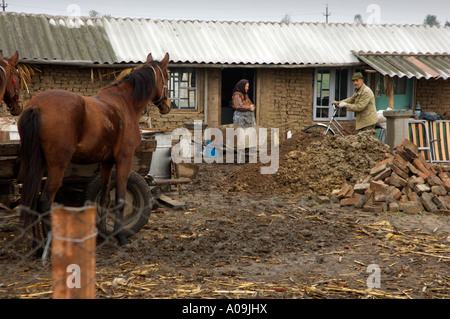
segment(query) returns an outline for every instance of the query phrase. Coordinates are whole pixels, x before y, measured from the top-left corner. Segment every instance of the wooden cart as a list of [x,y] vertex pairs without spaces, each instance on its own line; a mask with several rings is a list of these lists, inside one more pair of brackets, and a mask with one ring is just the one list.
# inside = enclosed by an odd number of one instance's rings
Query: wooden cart
[[[126,199],[127,203],[124,213],[124,227],[128,236],[137,232],[147,223],[151,211],[157,203],[159,193],[158,186],[152,177],[148,176],[153,154],[156,148],[156,139],[151,136],[145,136],[135,154],[133,169],[128,180]],[[54,201],[67,206],[83,206],[88,202],[99,205],[100,185],[99,164],[84,165],[71,163],[65,173],[63,183]],[[19,156],[19,147],[20,141],[11,139],[11,132],[0,131],[0,200],[3,209],[11,209],[19,203],[21,180],[21,172]],[[107,218],[107,235],[113,231],[113,216]],[[114,187],[114,170],[112,180],[111,203],[114,203],[115,194]]]

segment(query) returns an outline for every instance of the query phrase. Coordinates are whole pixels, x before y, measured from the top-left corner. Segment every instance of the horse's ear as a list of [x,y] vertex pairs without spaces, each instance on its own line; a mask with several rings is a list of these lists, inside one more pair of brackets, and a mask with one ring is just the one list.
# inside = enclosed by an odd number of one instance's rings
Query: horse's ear
[[169,55],[167,52],[164,57],[160,62],[160,64],[164,67],[166,67],[169,61]]
[[18,51],[15,51],[8,60],[10,64],[14,67],[16,67],[19,59],[19,56]]
[[145,63],[149,63],[149,62],[153,61],[153,58],[151,53],[148,54],[148,55]]

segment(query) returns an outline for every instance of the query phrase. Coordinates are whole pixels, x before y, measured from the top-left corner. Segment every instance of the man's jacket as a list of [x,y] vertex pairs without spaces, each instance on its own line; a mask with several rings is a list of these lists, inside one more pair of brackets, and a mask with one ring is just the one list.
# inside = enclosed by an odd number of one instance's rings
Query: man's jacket
[[363,84],[360,89],[356,92],[350,97],[341,101],[347,103],[346,107],[347,110],[355,112],[356,118],[356,125],[355,129],[358,130],[365,127],[376,124],[378,120],[377,112],[375,104],[375,100],[374,95],[371,89],[367,85]]

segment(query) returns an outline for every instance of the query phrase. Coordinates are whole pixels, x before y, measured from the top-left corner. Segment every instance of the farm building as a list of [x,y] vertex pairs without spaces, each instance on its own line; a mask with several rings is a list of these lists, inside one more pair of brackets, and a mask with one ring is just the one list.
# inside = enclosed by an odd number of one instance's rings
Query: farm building
[[[93,95],[102,87],[110,83],[121,70],[143,63],[148,53],[160,60],[167,51],[170,55],[170,94],[173,106],[172,113],[161,115],[154,107],[150,112],[149,126],[161,128],[174,128],[195,120],[202,120],[210,126],[218,126],[232,123],[231,91],[235,83],[242,78],[250,79],[250,95],[256,106],[256,124],[266,127],[280,126],[281,137],[286,130],[298,131],[315,122],[328,121],[330,114],[331,101],[342,99],[354,93],[350,75],[357,70],[365,74],[366,82],[376,94],[377,109],[385,110],[390,103],[396,109],[412,109],[419,101],[423,111],[432,111],[444,115],[450,106],[450,27],[432,27],[420,25],[394,25],[293,23],[194,21],[171,21],[167,20],[73,17],[22,14],[1,12],[0,19],[3,31],[0,37],[0,47],[7,56],[18,49],[21,63],[26,66],[27,74],[34,72],[28,79],[21,94],[24,103],[39,92],[53,88],[65,89],[86,95]],[[355,117],[351,111],[340,117],[350,128]],[[395,85],[393,95],[388,97],[383,87],[390,81]]]
[[[55,201],[61,204],[42,214],[30,227],[22,228],[21,211],[31,212],[22,196],[27,185],[26,169],[21,163],[18,135],[0,146],[0,298],[51,298],[152,299],[160,305],[159,299],[185,300],[218,298],[230,303],[235,299],[285,299],[346,298],[377,299],[448,298],[450,286],[448,267],[450,222],[450,166],[427,162],[419,156],[419,148],[406,138],[393,154],[369,132],[342,138],[299,133],[280,143],[278,153],[271,146],[270,166],[266,165],[267,152],[259,150],[260,163],[228,165],[211,163],[206,140],[204,162],[183,166],[196,182],[181,175],[180,167],[168,155],[173,144],[160,143],[155,133],[170,136],[165,132],[196,120],[206,121],[211,128],[232,122],[231,89],[240,78],[250,79],[250,96],[255,103],[257,124],[265,128],[280,127],[280,138],[330,118],[330,102],[353,94],[352,72],[361,71],[376,95],[377,108],[383,110],[391,106],[395,113],[410,113],[419,101],[423,111],[448,112],[450,102],[450,27],[432,27],[413,25],[389,25],[188,21],[47,16],[0,12],[0,49],[6,57],[19,51],[22,80],[21,98],[25,103],[42,91],[57,88],[91,96],[114,81],[119,74],[143,63],[149,53],[158,60],[169,52],[171,112],[162,116],[155,107],[141,117],[142,124],[157,128],[141,141],[128,182],[125,203],[119,199],[121,191],[104,196],[98,162],[88,165],[70,163]],[[113,214],[123,221],[129,232],[131,245],[115,246]],[[31,245],[31,230],[41,223],[52,228],[46,239]],[[53,148],[45,159],[49,165],[69,152]],[[45,207],[46,191],[60,185],[51,182],[53,174],[46,174],[51,187],[43,187],[38,207]],[[354,113],[341,113],[342,123],[353,128]],[[108,164],[123,162],[126,156],[107,156]],[[101,209],[103,196],[118,200]],[[151,172],[155,163],[162,167],[163,174]],[[277,172],[262,173],[275,162]],[[123,138],[128,150],[133,147],[132,139]],[[102,149],[114,154],[107,142]],[[117,214],[123,207],[125,211],[124,219]],[[9,114],[2,105],[0,116]],[[180,315],[178,306],[169,308]],[[89,148],[89,143],[81,143],[81,148]],[[106,224],[99,222],[106,213]],[[113,189],[121,183],[112,181]],[[177,185],[174,193],[169,186]]]

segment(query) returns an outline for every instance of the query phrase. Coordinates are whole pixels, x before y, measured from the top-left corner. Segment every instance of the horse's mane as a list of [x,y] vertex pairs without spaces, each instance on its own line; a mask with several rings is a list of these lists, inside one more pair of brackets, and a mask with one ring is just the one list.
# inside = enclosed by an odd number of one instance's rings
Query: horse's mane
[[156,62],[151,62],[150,65],[145,64],[137,68],[119,80],[104,88],[102,90],[112,87],[116,87],[123,83],[128,83],[132,84],[133,88],[131,96],[133,103],[137,104],[141,104],[146,103],[150,100],[152,92],[155,90],[155,78],[154,69],[151,68],[156,66]]

